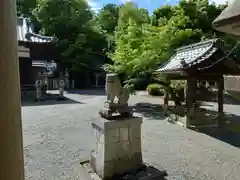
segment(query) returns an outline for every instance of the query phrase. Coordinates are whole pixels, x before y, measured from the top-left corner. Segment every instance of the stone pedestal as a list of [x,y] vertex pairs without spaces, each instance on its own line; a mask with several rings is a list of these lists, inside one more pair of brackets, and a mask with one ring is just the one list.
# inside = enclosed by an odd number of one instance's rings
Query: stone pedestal
[[110,178],[115,174],[122,174],[131,170],[135,170],[141,168],[143,164],[142,160],[141,145],[141,128],[142,118],[138,117],[128,117],[121,120],[114,120],[110,121],[106,119],[102,118],[95,120],[92,124],[93,133],[94,137],[94,147],[91,154],[90,163],[92,168],[96,173],[101,179]]

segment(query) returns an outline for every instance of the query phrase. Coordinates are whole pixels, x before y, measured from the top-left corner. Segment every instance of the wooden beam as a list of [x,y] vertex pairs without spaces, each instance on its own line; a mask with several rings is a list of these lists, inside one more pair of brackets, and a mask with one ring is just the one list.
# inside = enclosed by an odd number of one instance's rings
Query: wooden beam
[[[195,77],[197,81],[198,80],[217,80],[221,78],[223,76],[220,74],[192,74],[191,77]],[[173,75],[169,76],[169,79],[174,80],[187,80],[187,76],[183,76],[179,75],[178,76],[176,75]]]
[[1,85],[0,92],[0,146],[1,144],[0,153],[0,180],[24,180],[24,171],[23,150],[22,131],[21,114],[20,93],[19,70],[18,52],[17,39],[17,31],[16,27],[17,25],[16,4],[16,0],[1,0],[0,3],[0,66],[0,81]]
[[224,92],[223,94],[224,88],[224,81],[223,76],[221,79],[217,81],[218,93],[218,114],[219,112],[218,121],[218,125],[221,126],[223,122],[222,123],[222,118],[224,110],[223,111],[224,97]]
[[224,86],[224,82],[223,78],[217,81],[218,93],[218,112],[223,112],[223,102],[224,104],[223,100],[224,102],[223,96]]
[[[165,88],[165,89],[164,93],[165,91],[164,98],[164,112],[163,110],[165,117],[167,114],[168,109],[169,97],[169,89],[167,88]],[[165,86],[169,87],[170,85],[170,80],[167,79],[167,85]]]

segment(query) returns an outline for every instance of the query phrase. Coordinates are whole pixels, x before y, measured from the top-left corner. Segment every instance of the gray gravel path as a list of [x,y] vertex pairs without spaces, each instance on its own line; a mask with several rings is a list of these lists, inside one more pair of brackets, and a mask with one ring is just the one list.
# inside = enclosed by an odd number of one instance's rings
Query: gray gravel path
[[[74,168],[79,161],[88,156],[91,148],[91,128],[90,124],[93,119],[98,117],[98,110],[105,98],[100,92],[95,95],[94,91],[85,91],[80,95],[76,93],[72,94],[66,96],[76,101],[69,104],[65,104],[29,106],[22,107],[23,125],[26,180],[74,180],[78,178]],[[211,137],[197,132],[185,129],[177,125],[170,124],[164,120],[159,113],[146,113],[138,114],[144,116],[143,131],[142,135],[143,139],[143,150],[144,160],[158,168],[162,168],[166,169],[169,175],[168,179],[171,180],[240,180],[240,149]],[[136,95],[131,98],[131,104],[140,103],[151,103],[155,104],[160,103],[159,99]],[[226,105],[226,108],[234,112],[239,110],[239,106]]]

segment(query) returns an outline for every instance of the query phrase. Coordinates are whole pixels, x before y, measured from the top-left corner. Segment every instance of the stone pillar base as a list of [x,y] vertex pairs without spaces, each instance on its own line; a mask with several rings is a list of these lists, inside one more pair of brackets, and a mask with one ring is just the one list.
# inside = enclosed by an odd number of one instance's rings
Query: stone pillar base
[[95,141],[94,143],[94,147],[91,153],[90,163],[93,170],[97,175],[103,179],[107,178],[111,178],[114,174],[123,174],[131,170],[135,170],[141,168],[143,164],[142,160],[141,141],[141,128],[142,118],[138,117],[129,117],[127,118],[123,118],[122,120],[112,121],[102,118],[95,120],[92,124],[94,137]]

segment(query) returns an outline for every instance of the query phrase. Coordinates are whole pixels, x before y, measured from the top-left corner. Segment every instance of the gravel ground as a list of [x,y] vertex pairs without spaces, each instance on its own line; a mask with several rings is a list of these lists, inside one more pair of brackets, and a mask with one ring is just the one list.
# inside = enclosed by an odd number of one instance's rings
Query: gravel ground
[[[91,136],[91,128],[90,124],[93,119],[98,117],[98,110],[105,98],[100,91],[81,91],[79,95],[77,92],[65,95],[75,101],[58,102],[57,104],[46,103],[30,104],[22,107],[23,125],[26,180],[73,180],[78,179],[75,168],[81,159],[85,159],[90,153],[92,143]],[[131,96],[131,104],[140,103],[136,106],[137,114],[144,116],[143,130],[142,134],[143,140],[143,153],[144,161],[152,165],[157,168],[162,168],[166,169],[169,175],[167,179],[172,180],[236,180],[240,179],[240,149],[204,134],[186,129],[174,124],[170,124],[162,117],[159,107],[151,105],[161,103],[161,100],[141,95]],[[239,111],[239,105],[225,105],[225,109],[233,113]]]

